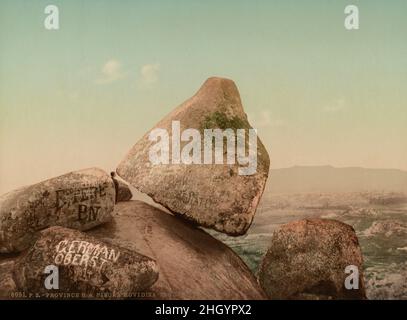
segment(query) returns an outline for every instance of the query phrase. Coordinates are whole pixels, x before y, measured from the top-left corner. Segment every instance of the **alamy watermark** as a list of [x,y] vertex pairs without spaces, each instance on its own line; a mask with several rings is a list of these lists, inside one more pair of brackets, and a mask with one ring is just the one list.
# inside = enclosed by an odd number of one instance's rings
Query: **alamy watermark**
[[[45,29],[50,30],[59,30],[59,9],[57,5],[49,4],[44,9],[44,13],[47,15],[44,20],[44,25]],[[359,8],[355,5],[347,5],[344,10],[344,12],[346,15],[344,22],[344,27],[348,30],[359,30]]]
[[44,274],[48,274],[44,281],[44,287],[49,290],[55,289],[56,290],[60,289],[59,288],[59,270],[58,266],[52,265],[48,265],[44,270]]
[[[257,130],[252,128],[248,129],[248,144],[246,140],[246,129],[203,129],[203,139],[200,131],[193,128],[186,129],[181,132],[180,127],[180,121],[172,121],[171,130],[171,140],[170,135],[166,129],[158,128],[154,129],[150,132],[148,137],[150,141],[157,142],[150,147],[149,154],[149,159],[152,165],[169,164],[233,164],[238,163],[241,167],[238,168],[238,175],[253,175],[257,170]],[[226,139],[226,158],[225,156],[224,143]],[[181,147],[181,142],[187,142],[182,148]],[[245,147],[248,146],[248,155]]]
[[344,284],[346,289],[351,290],[358,290],[359,288],[359,270],[357,266],[353,265],[348,265],[347,267],[346,265],[345,272],[346,274],[350,274],[345,278],[345,280]]
[[59,8],[55,5],[47,5],[44,10],[44,13],[47,14],[47,15],[44,21],[44,25],[45,29],[50,30],[58,30],[59,28]]
[[347,30],[358,30],[359,28],[359,8],[355,5],[349,5],[345,7],[344,12],[347,15],[344,21],[344,25]]

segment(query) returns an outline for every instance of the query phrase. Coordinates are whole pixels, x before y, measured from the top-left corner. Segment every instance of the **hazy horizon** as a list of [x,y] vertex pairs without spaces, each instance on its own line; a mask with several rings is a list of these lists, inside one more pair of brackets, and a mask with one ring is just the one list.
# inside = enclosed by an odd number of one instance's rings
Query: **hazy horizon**
[[352,168],[363,169],[382,170],[393,170],[405,172],[407,173],[407,170],[400,169],[396,168],[384,168],[372,167],[352,166],[334,166],[329,164],[311,165],[306,165],[296,164],[291,166],[285,167],[278,167],[270,168],[270,170],[274,170],[287,169],[298,167],[314,167],[312,168],[319,167],[329,167],[337,169],[347,169]]
[[396,192],[407,193],[407,171],[403,171],[398,169],[376,169],[356,167],[344,167],[340,168],[331,166],[294,166],[289,168],[283,168],[271,170],[266,190],[272,193],[341,193],[364,192]]
[[[266,189],[272,193],[276,193],[274,190],[283,188],[287,188],[283,191],[279,190],[277,193],[289,193],[336,192],[350,192],[373,191],[396,192],[402,192],[407,194],[407,171],[405,170],[390,168],[377,168],[355,167],[337,167],[329,165],[318,165],[314,166],[310,165],[295,165],[290,167],[278,168],[270,168],[270,176],[267,182]],[[359,170],[386,174],[393,173],[400,173],[404,176],[389,177],[388,181],[381,182],[375,181],[373,183],[368,181],[367,184],[370,188],[362,188],[359,186],[361,182],[366,184],[366,176],[363,178],[357,177],[355,183],[352,178],[341,175],[341,184],[336,181],[332,181],[332,177],[322,180],[322,184],[318,184],[320,189],[311,191],[303,191],[307,188],[312,188],[316,186],[309,186],[317,179],[321,172],[309,176],[309,174],[302,174],[295,176],[294,182],[292,179],[294,177],[281,176],[276,179],[275,173],[283,171],[288,172],[295,169],[305,170],[309,169],[316,170],[332,169],[336,171],[351,170]],[[20,185],[8,190],[0,190],[0,195],[27,185]],[[37,181],[31,181],[28,185],[49,179],[54,177],[50,176]],[[110,170],[102,167],[108,173],[115,170],[114,168]],[[133,192],[141,193],[132,187]],[[86,169],[88,168],[77,168],[72,170]],[[326,186],[327,183],[331,185],[328,189]],[[343,186],[344,181],[348,185]],[[381,184],[382,188],[377,186]],[[389,181],[391,186],[389,188]],[[62,174],[69,172],[63,172]],[[336,189],[334,192],[332,189]]]

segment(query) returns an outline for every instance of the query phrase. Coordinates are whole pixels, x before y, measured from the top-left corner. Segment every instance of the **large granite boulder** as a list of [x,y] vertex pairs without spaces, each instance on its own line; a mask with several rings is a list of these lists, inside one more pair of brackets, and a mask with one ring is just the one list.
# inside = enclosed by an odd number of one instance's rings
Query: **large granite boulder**
[[34,242],[37,232],[50,226],[62,226],[82,230],[87,230],[110,220],[115,202],[115,188],[111,177],[101,169],[92,168],[70,173],[10,192],[0,197],[0,253],[16,252],[24,250]]
[[265,295],[251,272],[241,259],[228,247],[205,232],[192,226],[188,223],[156,208],[140,201],[130,201],[117,204],[115,208],[115,216],[113,221],[98,228],[92,229],[89,233],[107,242],[112,242],[155,259],[160,271],[159,279],[151,288],[151,292],[145,296],[154,299],[264,299]]
[[[41,232],[39,238],[32,247],[19,259],[14,268],[14,279],[18,289],[29,294],[35,294],[42,298],[47,298],[54,292],[66,294],[79,294],[78,298],[88,297],[93,298],[129,298],[149,288],[158,278],[158,269],[155,261],[134,251],[105,242],[76,230],[59,227],[51,227]],[[45,281],[49,275],[45,273],[47,266],[58,266],[59,289],[46,288]]]
[[[273,233],[270,247],[262,261],[258,275],[258,280],[270,299],[364,299],[366,295],[363,277],[363,260],[357,237],[352,227],[339,221],[324,219],[305,219],[286,224]],[[348,266],[354,266],[358,268],[358,289],[347,289],[345,285],[346,277],[357,274],[353,268],[346,271]]]
[[[209,78],[195,95],[175,109],[157,124],[139,140],[118,166],[116,173],[133,186],[149,196],[172,212],[202,226],[232,235],[240,235],[245,233],[251,224],[268,176],[270,159],[265,148],[250,125],[243,109],[238,90],[233,81],[221,78]],[[216,132],[216,128],[221,134],[228,133],[228,139],[210,137],[210,132]],[[242,149],[247,159],[243,159]],[[205,139],[207,133],[209,138]]]

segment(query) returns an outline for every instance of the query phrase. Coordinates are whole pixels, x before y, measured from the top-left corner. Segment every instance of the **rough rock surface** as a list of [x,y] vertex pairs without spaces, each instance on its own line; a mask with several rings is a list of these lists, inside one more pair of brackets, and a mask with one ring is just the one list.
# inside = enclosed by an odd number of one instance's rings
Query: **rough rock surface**
[[14,296],[17,292],[17,288],[14,280],[12,271],[13,271],[14,266],[16,258],[6,257],[0,257],[0,300],[6,299],[10,299],[17,298]]
[[[362,270],[363,260],[357,237],[352,227],[339,221],[324,219],[306,219],[285,224],[272,235],[271,246],[264,257],[258,275],[259,282],[267,294],[271,299],[365,299],[365,290]],[[349,290],[345,288],[345,278],[350,275],[345,272],[345,268],[350,265],[357,266],[359,271],[359,290]]]
[[[237,137],[237,129],[245,129],[246,135],[245,145],[247,156],[250,144],[254,149],[254,143],[249,144],[248,131],[251,127],[244,112],[237,87],[232,80],[220,78],[209,78],[195,95],[175,109],[157,124],[138,141],[119,165],[117,169],[118,175],[142,192],[147,194],[172,212],[198,224],[231,235],[240,235],[245,233],[250,226],[265,185],[268,175],[270,161],[267,151],[259,139],[255,140],[257,144],[257,168],[255,173],[251,175],[239,175],[239,168],[247,167],[247,164],[240,164],[237,158],[234,164],[228,164],[226,160],[226,138],[222,147],[224,160],[221,164],[203,164],[205,143],[202,142],[205,129],[231,129]],[[151,164],[149,156],[152,147],[158,143],[149,139],[149,135],[152,130],[159,128],[167,130],[170,141],[180,139],[173,129],[173,121],[179,121],[181,134],[185,129],[197,129],[201,135],[200,150],[200,164],[174,163],[174,154],[180,154],[170,152],[169,164]],[[180,150],[190,144],[189,140],[180,142]],[[215,148],[212,144],[212,151],[219,150],[220,146]]]
[[46,295],[52,292],[45,288],[44,282],[48,275],[44,273],[45,268],[51,264],[59,267],[59,293],[76,293],[85,294],[92,298],[103,298],[103,294],[110,298],[120,298],[131,297],[141,291],[148,289],[158,279],[158,269],[154,260],[130,250],[111,244],[102,241],[79,231],[60,227],[51,227],[41,232],[40,237],[33,246],[16,263],[14,270],[14,279],[18,288],[25,292]]
[[115,208],[115,216],[113,221],[98,228],[92,229],[89,233],[105,241],[111,241],[129,249],[134,250],[155,259],[160,270],[159,280],[152,286],[149,298],[156,299],[264,299],[265,295],[251,272],[241,259],[229,248],[202,230],[195,228],[188,223],[156,208],[140,201],[130,201],[117,204]]
[[121,179],[116,175],[116,172],[111,172],[111,177],[114,183],[115,188],[116,192],[116,197],[115,202],[118,203],[116,202],[128,201],[132,199],[133,195],[130,189],[128,184]]
[[0,252],[2,253],[22,251],[34,243],[37,232],[48,227],[57,225],[82,230],[86,230],[110,220],[115,201],[115,189],[111,177],[101,169],[93,168],[70,173],[10,192],[0,197]]
[[117,194],[117,202],[122,202],[129,201],[131,200],[133,196],[131,191],[128,185],[124,182],[120,180],[117,180],[118,185]]

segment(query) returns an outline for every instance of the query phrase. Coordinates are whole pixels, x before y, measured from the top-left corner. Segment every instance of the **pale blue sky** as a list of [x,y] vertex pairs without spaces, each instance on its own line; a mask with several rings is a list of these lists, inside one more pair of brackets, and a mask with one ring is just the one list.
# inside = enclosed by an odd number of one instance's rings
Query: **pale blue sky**
[[[0,8],[0,192],[68,171],[97,165],[107,170],[112,170],[138,138],[173,108],[192,95],[209,76],[223,76],[233,79],[239,88],[249,118],[268,148],[274,168],[295,165],[313,165],[356,166],[407,169],[407,97],[406,86],[407,80],[406,1],[378,1],[370,0],[348,1],[269,1],[93,1],[89,0],[49,1],[1,0]],[[343,25],[345,15],[343,11],[347,4],[357,4],[360,11],[360,31],[346,31]],[[44,7],[49,4],[58,5],[60,12],[60,31],[49,31],[44,28]]]

